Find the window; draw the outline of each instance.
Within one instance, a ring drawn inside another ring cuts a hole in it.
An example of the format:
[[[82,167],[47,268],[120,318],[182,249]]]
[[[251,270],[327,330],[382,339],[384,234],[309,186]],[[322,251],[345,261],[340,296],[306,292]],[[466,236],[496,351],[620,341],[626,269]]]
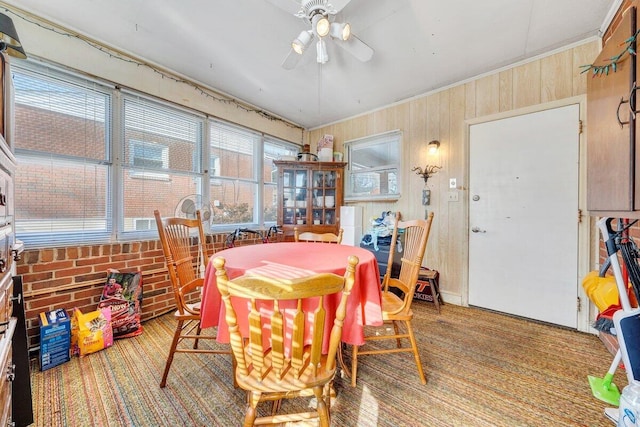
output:
[[[212,224],[256,224],[259,220],[256,212],[258,189],[258,177],[256,171],[256,160],[258,156],[258,149],[262,139],[260,134],[228,124],[217,121],[211,121],[209,125],[209,142],[210,156],[219,159],[220,169],[215,179],[210,181],[210,194],[213,206]]]
[[[118,186],[122,198],[117,206],[122,219],[121,236],[127,238],[136,238],[140,235],[134,219],[148,217],[157,208],[164,216],[175,215],[179,201],[185,196],[192,194],[202,194],[203,173],[202,168],[202,146],[205,117],[137,94],[125,93],[123,97],[122,113],[123,119],[123,143],[120,149],[121,157],[129,161],[122,167],[120,184]]]
[[[400,131],[394,131],[355,140],[345,142],[344,146],[347,157],[347,165],[345,191],[345,201],[380,200],[396,200],[400,197],[401,191],[399,176],[401,139],[402,135]]]
[[[213,155],[211,156],[210,157],[209,172],[210,176],[220,176],[221,167],[220,164],[220,157]]]
[[[168,147],[158,144],[132,140],[129,143],[131,147],[129,163],[133,168],[131,172],[131,177],[136,177],[152,179],[168,179],[168,175],[164,174],[149,172],[140,171],[147,168],[154,169],[168,169]]]
[[[155,218],[136,218],[138,219],[134,219],[135,229],[140,231],[145,230],[151,230],[156,228],[156,225]]]
[[[278,172],[277,167],[273,164],[273,160],[277,160],[284,156],[296,156],[299,150],[293,146],[271,138],[266,138],[264,142],[263,171],[264,171],[263,178],[264,182],[263,191],[263,196],[264,218],[265,223],[273,225],[277,219],[277,184]]]
[[[282,155],[296,155],[297,146],[248,129],[210,118],[203,114],[61,70],[23,60],[13,67],[15,102],[15,147],[18,166],[16,177],[16,236],[32,247],[61,246],[70,244],[133,240],[158,236],[152,212],[157,209],[165,216],[181,215],[179,204],[186,196],[198,200],[202,207],[212,206],[212,228],[229,229],[239,226],[252,227],[275,224],[276,187],[272,161]]]
[[[111,200],[111,189],[108,184],[111,161],[111,118],[112,88],[86,79],[63,74],[54,69],[24,70],[14,67],[15,119],[14,143],[18,163],[15,177],[16,207],[16,231],[19,239],[37,245],[63,244],[84,239],[92,241],[109,239],[112,233]]]

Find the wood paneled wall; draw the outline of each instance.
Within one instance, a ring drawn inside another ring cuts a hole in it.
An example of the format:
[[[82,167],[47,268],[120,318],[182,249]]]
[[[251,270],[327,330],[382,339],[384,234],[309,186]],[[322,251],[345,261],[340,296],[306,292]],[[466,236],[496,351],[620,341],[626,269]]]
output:
[[[581,74],[580,65],[591,64],[600,50],[600,40],[594,39],[546,56],[433,93],[307,132],[307,141],[314,151],[317,140],[324,134],[333,134],[336,151],[341,151],[345,141],[396,129],[403,131],[403,149],[401,175],[403,196],[395,203],[360,203],[364,208],[364,223],[369,224],[371,219],[388,210],[400,211],[404,218],[426,217],[426,210],[435,212],[434,225],[423,264],[440,272],[440,287],[446,300],[459,303],[466,300],[462,294],[466,289],[466,276],[468,253],[467,221],[468,213],[467,193],[468,173],[468,121],[586,94],[586,74]],[[441,171],[429,179],[428,186],[431,190],[431,206],[421,206],[421,194],[424,184],[423,179],[411,171],[412,166],[441,165]],[[457,178],[459,202],[448,202],[449,178]],[[426,143],[434,138],[441,142],[439,153],[433,157],[427,154]]]

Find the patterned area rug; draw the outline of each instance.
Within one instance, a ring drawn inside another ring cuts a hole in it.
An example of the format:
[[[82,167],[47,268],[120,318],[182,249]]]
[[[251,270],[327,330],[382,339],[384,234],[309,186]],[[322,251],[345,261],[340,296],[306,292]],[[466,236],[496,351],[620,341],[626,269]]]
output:
[[[604,376],[613,358],[596,336],[474,308],[467,308],[446,304],[439,316],[431,303],[416,302],[414,321],[428,384],[420,385],[414,360],[410,354],[363,356],[359,364],[357,388],[352,388],[348,379],[337,377],[335,384],[337,396],[332,408],[332,426],[612,426],[602,413],[607,404],[593,398],[586,375]],[[176,354],[165,390],[159,384],[175,323],[170,314],[145,323],[142,336],[117,341],[113,347],[40,373],[37,361],[32,362],[32,385],[35,426],[242,426],[245,396],[242,390],[233,388],[230,356]],[[627,382],[625,373],[619,368],[613,380],[621,390]],[[283,403],[282,411],[309,405],[308,400]],[[345,361],[350,362],[348,348]]]

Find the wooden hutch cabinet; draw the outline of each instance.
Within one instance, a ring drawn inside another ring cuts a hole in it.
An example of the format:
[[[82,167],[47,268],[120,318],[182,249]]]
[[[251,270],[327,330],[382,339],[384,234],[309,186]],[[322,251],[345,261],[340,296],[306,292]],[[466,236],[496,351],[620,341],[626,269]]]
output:
[[[587,87],[587,208],[591,215],[627,218],[640,218],[640,147],[637,141],[638,130],[636,128],[640,123],[633,110],[637,110],[640,102],[636,88],[640,83],[637,73],[636,56],[626,51],[616,63],[615,69],[611,66],[594,77],[592,68],[588,72]],[[592,64],[597,67],[602,67],[612,63],[611,59],[622,53],[636,32],[636,7],[629,7],[623,15],[622,19],[603,49]],[[635,50],[637,44],[633,42],[631,48]]]
[[[331,162],[273,161],[278,169],[278,209],[277,218],[278,224],[282,225],[286,240],[293,240],[294,227],[298,227],[299,231],[311,231],[321,233],[329,232],[338,234],[340,226],[339,212],[343,202],[343,180],[345,163]]]

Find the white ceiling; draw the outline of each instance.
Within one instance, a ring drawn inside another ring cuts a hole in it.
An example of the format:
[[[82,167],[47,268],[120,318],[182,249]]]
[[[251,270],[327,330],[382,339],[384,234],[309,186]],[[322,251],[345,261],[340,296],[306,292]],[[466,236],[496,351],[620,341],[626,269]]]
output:
[[[291,41],[308,26],[304,21],[274,5],[295,2],[291,0],[12,0],[5,3],[28,11],[139,57],[167,68],[307,128],[311,128],[365,112],[455,83],[596,35],[609,20],[620,0],[351,0],[335,17],[336,21],[349,21],[355,34],[376,51],[369,62],[362,63],[330,41],[328,45],[329,62],[321,66],[315,62],[315,49],[308,50],[294,70],[285,70],[280,66],[290,48]]]

